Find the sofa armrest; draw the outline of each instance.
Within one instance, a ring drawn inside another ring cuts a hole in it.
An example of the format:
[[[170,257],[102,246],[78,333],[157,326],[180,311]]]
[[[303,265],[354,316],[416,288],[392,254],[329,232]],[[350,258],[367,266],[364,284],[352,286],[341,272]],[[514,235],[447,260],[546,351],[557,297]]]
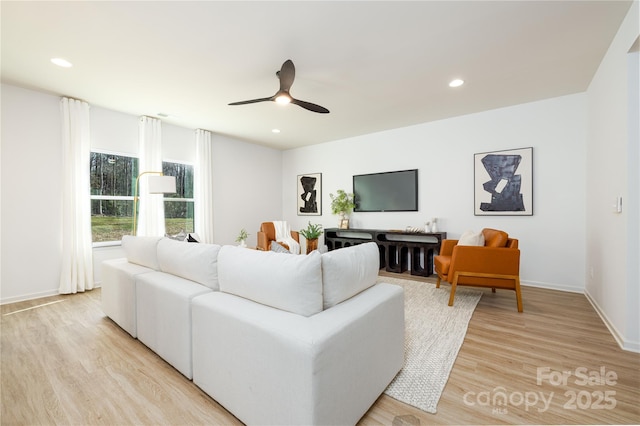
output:
[[[355,424],[385,389],[404,363],[404,300],[402,288],[388,284],[378,284],[335,306],[310,317],[305,317],[273,308],[225,293],[212,293],[193,299],[193,353],[194,383],[246,424]],[[273,383],[284,383],[288,385],[274,388]]]

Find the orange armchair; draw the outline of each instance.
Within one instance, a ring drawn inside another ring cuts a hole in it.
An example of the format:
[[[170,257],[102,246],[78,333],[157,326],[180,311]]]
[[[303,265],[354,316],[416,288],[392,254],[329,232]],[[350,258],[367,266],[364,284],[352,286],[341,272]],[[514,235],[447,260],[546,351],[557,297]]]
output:
[[[260,230],[257,234],[257,249],[260,250],[267,251],[271,250],[271,243],[276,240],[276,233],[275,228],[273,222],[265,222],[261,224]],[[290,231],[291,237],[299,243],[299,232],[295,231]],[[289,249],[288,245],[283,243],[279,243],[285,248]]]
[[[519,275],[520,253],[517,239],[509,238],[507,232],[486,228],[482,230],[485,242],[483,246],[458,245],[458,240],[443,240],[441,246],[439,255],[434,257],[435,269],[438,276],[436,285],[439,289],[441,280],[451,283],[451,292],[448,305],[453,306],[457,285],[463,285],[481,287],[490,287],[494,293],[497,288],[515,290],[518,312],[523,312]]]

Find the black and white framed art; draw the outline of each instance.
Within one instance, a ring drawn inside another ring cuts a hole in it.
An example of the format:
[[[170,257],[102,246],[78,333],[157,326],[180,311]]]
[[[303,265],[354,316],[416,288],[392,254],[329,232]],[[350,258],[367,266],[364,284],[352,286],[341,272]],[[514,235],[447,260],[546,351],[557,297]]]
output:
[[[322,213],[322,173],[313,173],[311,174],[297,175],[297,214],[301,216],[320,216]]]
[[[528,216],[533,215],[533,147],[481,153],[474,154],[474,214],[478,216],[483,215],[519,215]]]

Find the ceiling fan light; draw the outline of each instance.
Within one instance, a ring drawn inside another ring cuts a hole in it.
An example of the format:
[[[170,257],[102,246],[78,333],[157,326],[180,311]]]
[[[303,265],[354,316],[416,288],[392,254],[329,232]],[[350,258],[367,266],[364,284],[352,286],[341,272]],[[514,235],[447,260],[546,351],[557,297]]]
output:
[[[282,104],[287,104],[291,102],[291,98],[288,95],[284,94],[280,94],[282,95],[278,95],[275,99],[276,102]]]

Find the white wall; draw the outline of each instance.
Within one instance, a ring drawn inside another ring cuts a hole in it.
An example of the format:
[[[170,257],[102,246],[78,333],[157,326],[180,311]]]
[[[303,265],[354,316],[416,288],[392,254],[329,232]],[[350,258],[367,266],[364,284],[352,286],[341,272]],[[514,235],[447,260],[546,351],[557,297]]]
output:
[[[2,84],[1,135],[2,156],[1,171],[2,222],[1,226],[2,264],[0,290],[0,301],[11,300],[19,296],[23,298],[34,298],[57,293],[60,271],[61,236],[60,229],[61,224],[62,150],[59,98]]]
[[[61,238],[60,233],[61,213],[60,196],[62,183],[59,97],[39,92],[3,84],[1,96],[2,108],[1,235],[1,264],[0,303],[4,303],[56,294],[59,284]],[[282,202],[281,151],[213,134],[215,187],[212,195],[216,200],[214,219],[214,232],[218,244],[233,244],[240,229],[245,227],[251,235],[248,244],[255,244],[255,234],[261,222],[281,218]],[[138,117],[93,106],[90,113],[92,148],[127,154],[138,154]],[[162,123],[163,155],[165,159],[193,163],[195,159],[195,130]],[[119,246],[94,248],[94,275],[99,285],[101,275],[101,262],[106,259],[124,256]]]
[[[584,264],[586,124],[586,94],[578,94],[500,109],[287,151],[283,153],[283,209],[285,217],[295,229],[302,227],[310,220],[326,227],[337,227],[337,217],[331,215],[329,194],[341,188],[352,192],[352,175],[357,174],[417,168],[419,172],[419,212],[385,213],[352,213],[350,226],[354,228],[403,229],[409,226],[422,226],[430,217],[439,217],[439,229],[453,239],[468,229],[480,230],[485,227],[500,228],[521,241],[521,278],[525,284],[581,292],[584,288],[585,272]],[[474,216],[473,167],[474,153],[517,148],[533,147],[533,166],[534,216]],[[322,190],[323,216],[296,216],[296,178],[298,174],[322,172],[323,186]]]
[[[588,143],[587,165],[589,172],[587,179],[588,194],[586,203],[587,219],[586,233],[587,237],[586,263],[587,275],[586,293],[600,313],[616,338],[624,348],[640,351],[639,282],[637,267],[639,257],[637,224],[640,220],[638,212],[638,183],[632,184],[629,177],[640,168],[637,152],[637,134],[629,131],[633,122],[638,126],[637,105],[634,112],[633,100],[637,101],[638,66],[629,66],[629,51],[640,33],[638,18],[640,12],[639,3],[635,1],[601,63],[588,89]],[[616,214],[613,207],[617,196],[623,196],[623,213]],[[631,71],[637,75],[628,75]]]
[[[221,244],[234,244],[240,230],[244,227],[250,235],[246,242],[250,246],[256,246],[256,234],[262,222],[278,220],[282,217],[282,166],[281,151],[242,142],[216,134],[214,138],[214,177],[216,190],[214,194],[214,228],[217,242]]]

